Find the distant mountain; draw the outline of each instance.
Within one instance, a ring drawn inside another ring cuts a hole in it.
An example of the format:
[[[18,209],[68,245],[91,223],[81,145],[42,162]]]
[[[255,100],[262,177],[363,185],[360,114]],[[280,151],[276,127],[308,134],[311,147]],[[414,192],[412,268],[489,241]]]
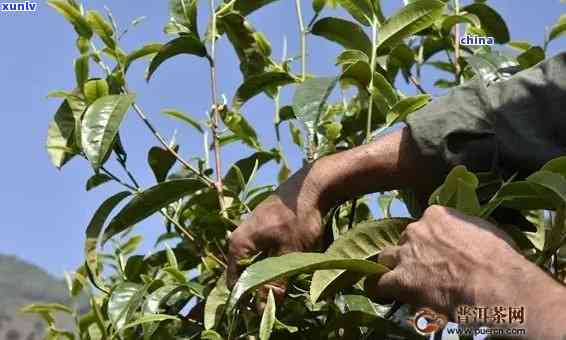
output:
[[[63,280],[55,278],[42,269],[13,256],[0,255],[0,340],[40,340],[44,326],[42,322],[34,318],[18,314],[18,310],[26,304],[42,302],[53,303],[69,303],[70,299],[66,284]]]

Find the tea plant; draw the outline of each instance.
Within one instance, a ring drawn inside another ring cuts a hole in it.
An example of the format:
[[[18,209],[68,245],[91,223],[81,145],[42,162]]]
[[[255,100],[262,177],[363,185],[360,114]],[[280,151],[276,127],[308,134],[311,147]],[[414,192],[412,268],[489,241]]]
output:
[[[292,253],[278,257],[249,259],[248,267],[231,292],[226,286],[225,274],[228,237],[244,217],[273,192],[274,185],[256,185],[254,179],[267,162],[278,163],[280,183],[292,173],[280,140],[287,127],[292,139],[303,151],[305,162],[366,143],[428,103],[432,97],[421,83],[421,69],[426,65],[447,72],[449,79],[436,79],[435,86],[446,89],[478,76],[487,82],[508,78],[509,66],[519,71],[544,60],[546,45],[566,31],[563,19],[550,30],[544,47],[511,40],[508,28],[498,12],[482,0],[464,6],[457,1],[411,0],[390,16],[385,16],[378,0],[339,0],[287,1],[289,11],[297,12],[301,46],[298,58],[275,59],[266,36],[254,28],[247,16],[277,0],[169,1],[170,19],[164,27],[171,40],[163,44],[149,43],[129,52],[121,48],[119,39],[123,34],[110,11],[105,15],[71,0],[49,0],[49,5],[64,16],[77,33],[76,83],[69,90],[50,93],[62,102],[48,128],[47,150],[54,165],[60,169],[74,157],[91,166],[94,173],[87,183],[87,191],[114,180],[125,190],[112,195],[99,206],[85,230],[85,263],[68,279],[71,296],[89,295],[90,311],[81,314],[69,307],[55,304],[26,306],[25,312],[39,314],[48,324],[47,338],[90,339],[261,339],[378,338],[390,335],[418,338],[409,328],[384,317],[389,307],[376,304],[365,294],[361,280],[368,275],[378,275],[390,269],[372,260],[385,246],[394,245],[411,218],[391,218],[389,205],[396,198],[411,206],[410,192],[390,192],[378,197],[384,219],[374,219],[369,197],[361,197],[335,208],[325,219],[331,245],[317,253]],[[564,277],[563,245],[566,196],[566,159],[557,159],[523,181],[512,182],[494,178],[488,183],[497,187],[493,195],[479,199],[476,192],[488,182],[460,167],[455,168],[429,202],[454,207],[467,213],[487,218],[500,204],[522,211],[537,228],[537,232],[525,232],[511,226],[506,228],[529,257],[558,276]],[[202,154],[191,154],[191,160],[183,158],[175,141],[165,139],[139,104],[126,76],[132,64],[150,58],[146,76],[148,82],[164,62],[182,54],[207,60],[210,72],[211,98],[208,120],[204,123],[180,111],[168,110],[163,112],[201,134],[205,147]],[[145,169],[131,169],[120,135],[121,123],[129,111],[138,116],[158,144],[147,151],[149,169],[155,176],[155,186],[140,188],[135,174]],[[239,58],[242,81],[230,103],[220,97],[216,77],[216,46],[218,39],[227,39]],[[264,148],[252,124],[246,119],[246,102],[257,95],[268,95],[275,104],[274,131],[275,149]],[[314,34],[344,48],[336,57],[341,73],[327,77],[310,74],[307,68],[308,37]],[[176,242],[148,255],[134,254],[141,238],[131,235],[136,225],[155,213],[163,216],[164,228],[156,243]],[[281,277],[290,280],[286,301],[277,305],[271,291],[262,314],[257,314],[252,302],[256,287]],[[507,45],[519,51],[516,57],[487,46],[461,46],[457,37],[464,33],[493,37],[498,45]],[[250,155],[234,163],[226,173],[222,173],[222,149],[228,143],[238,143]],[[76,319],[75,330],[61,330],[56,327],[54,313],[68,313]],[[409,96],[394,86],[399,80],[412,84],[420,94]],[[295,89],[292,102],[282,104],[280,94],[286,86]],[[197,16],[210,8],[207,28],[197,26]],[[109,170],[108,162],[115,162],[125,171],[123,178]],[[313,7],[315,16],[306,21],[302,6]],[[334,16],[339,7],[349,14],[350,19]],[[347,89],[337,101],[332,94],[338,88]],[[106,253],[101,246],[112,240],[113,250]]]

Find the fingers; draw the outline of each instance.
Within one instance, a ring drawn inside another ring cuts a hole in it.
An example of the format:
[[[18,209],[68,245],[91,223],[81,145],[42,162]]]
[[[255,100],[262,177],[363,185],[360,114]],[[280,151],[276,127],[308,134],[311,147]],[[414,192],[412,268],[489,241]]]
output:
[[[395,301],[400,301],[402,296],[401,291],[401,284],[402,280],[400,276],[400,272],[394,270],[381,275],[380,277],[376,276],[368,276],[364,282],[365,290],[372,299],[378,303],[383,304],[389,304]]]
[[[239,277],[245,266],[241,262],[245,259],[249,258],[257,253],[257,250],[254,242],[249,238],[244,236],[236,230],[230,237],[228,253],[227,283],[228,288],[232,289]]]
[[[384,265],[390,269],[393,269],[399,264],[400,260],[399,249],[401,248],[398,246],[393,246],[395,247],[390,247],[386,248],[379,253],[377,260],[380,263]]]
[[[277,256],[293,250],[284,251],[278,246],[276,242],[272,240],[273,234],[267,235],[255,232],[250,232],[246,225],[233,232],[230,238],[229,247],[227,275],[227,284],[228,288],[232,289],[242,272],[250,264],[246,262],[261,251],[269,256]],[[286,292],[287,282],[284,280],[278,280],[264,285],[257,289],[255,299],[256,305],[256,309],[261,313],[265,307],[269,290],[272,290],[277,303],[282,303]]]
[[[387,304],[391,303],[396,299],[397,291],[393,291],[398,288],[393,284],[393,280],[396,280],[395,275],[395,269],[400,261],[399,250],[400,246],[395,246],[386,248],[380,252],[376,261],[393,270],[381,276],[370,276],[365,279],[364,284],[365,291],[368,292],[369,296],[377,302],[383,304]]]

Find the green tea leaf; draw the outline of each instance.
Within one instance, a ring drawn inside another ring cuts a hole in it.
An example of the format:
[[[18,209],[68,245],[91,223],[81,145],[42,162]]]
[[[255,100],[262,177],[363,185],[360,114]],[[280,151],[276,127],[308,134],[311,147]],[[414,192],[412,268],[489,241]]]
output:
[[[261,150],[261,148],[256,131],[254,129],[241,114],[237,111],[223,110],[225,111],[221,111],[221,117],[223,121],[227,128],[237,136],[246,144],[255,149]]]
[[[370,0],[336,0],[337,3],[344,8],[359,22],[367,26],[369,26],[373,18],[373,7]]]
[[[270,289],[268,294],[267,303],[263,312],[260,324],[259,333],[259,340],[269,340],[271,336],[275,322],[276,307],[274,295],[272,290]]]
[[[95,172],[99,170],[107,156],[111,151],[120,126],[127,111],[134,101],[136,95],[111,95],[99,98],[93,104],[89,106],[84,115],[81,127],[81,136],[83,149]]]
[[[316,78],[308,79],[298,85],[293,97],[292,107],[296,117],[312,130],[318,125],[318,121],[328,98],[336,85],[338,78],[336,77],[323,77],[321,78]]]
[[[88,80],[89,76],[89,55],[81,55],[81,56],[76,59],[75,59],[74,63],[75,71],[75,75],[77,86],[78,88],[82,89],[84,85],[84,83]]]
[[[532,45],[527,41],[510,41],[507,45],[517,50],[524,52],[528,50]]]
[[[197,15],[198,9],[198,0],[170,0],[169,4],[170,10],[171,19],[176,23],[186,27],[188,31],[192,32],[195,37],[199,38],[198,27]]]
[[[311,29],[312,34],[323,37],[328,40],[338,43],[346,49],[348,49],[360,51],[367,55],[371,55],[371,41],[360,26],[350,21],[348,21],[340,18],[329,17],[318,20]]]
[[[115,33],[111,25],[105,21],[101,14],[96,11],[90,10],[86,12],[85,18],[90,26],[93,30],[101,39],[108,48],[112,49],[116,49],[116,42],[114,38]]]
[[[464,7],[461,10],[475,15],[480,19],[481,27],[490,37],[491,35],[498,44],[506,44],[510,39],[510,34],[504,19],[491,7],[484,3],[474,3]]]
[[[286,278],[301,273],[308,273],[316,270],[329,269],[343,269],[370,275],[385,273],[388,269],[381,265],[370,261],[358,259],[339,258],[331,255],[316,253],[292,253],[286,255],[268,258],[253,264],[244,271],[235,285],[232,291],[226,311],[230,313],[243,295],[250,292],[261,285],[279,278]]]
[[[556,194],[563,201],[562,204],[566,204],[566,178],[557,173],[552,172],[544,170],[536,172],[528,177],[526,181],[538,184],[550,190]]]
[[[330,245],[325,254],[336,257],[344,258],[363,259],[368,259],[376,255],[387,247],[397,245],[401,234],[409,223],[413,222],[413,219],[401,218],[391,218],[368,222],[358,225],[347,232]],[[343,270],[320,270],[315,272],[311,282],[310,293],[311,300],[314,304],[321,297],[338,288],[354,284],[360,279],[360,275],[354,275]]]
[[[156,54],[163,48],[163,44],[159,43],[149,43],[133,51],[127,55],[124,66],[124,72],[128,72],[127,71],[132,63],[133,62],[144,57]]]
[[[212,329],[218,324],[224,313],[226,305],[230,296],[230,292],[226,286],[226,275],[224,272],[218,279],[215,286],[209,294],[206,300],[205,308],[204,313],[204,323],[205,329]]]
[[[545,53],[542,48],[537,46],[533,46],[518,56],[517,55],[517,60],[523,69],[529,68],[541,62],[545,59]]]
[[[97,250],[98,246],[98,242],[100,235],[105,223],[113,209],[122,201],[132,193],[125,191],[114,195],[104,201],[94,214],[89,223],[86,229],[86,238],[84,246],[84,252],[87,265],[96,280],[97,279],[99,270],[98,269],[98,254]]]
[[[92,36],[92,31],[89,24],[85,18],[83,17],[78,9],[71,5],[65,0],[49,0],[47,3],[66,18],[74,27],[76,31],[79,35],[88,39]]]
[[[123,282],[114,288],[108,300],[108,317],[119,331],[125,326],[128,321],[128,315],[132,309],[132,307],[136,307],[136,295],[139,295],[143,291],[143,286],[139,284],[128,282]]]
[[[546,163],[541,169],[542,170],[557,173],[563,176],[564,177],[566,177],[566,156],[562,156],[554,159]]]
[[[441,25],[442,31],[444,35],[449,35],[452,29],[455,25],[463,23],[465,24],[469,24],[476,27],[480,27],[481,25],[480,19],[476,15],[467,13],[463,14],[451,15],[447,16],[441,21]]]
[[[359,50],[344,50],[337,58],[336,66],[337,65],[349,65],[354,64],[361,61],[362,62],[369,64],[370,62],[369,57],[363,52]]]
[[[195,119],[189,115],[180,111],[173,109],[165,109],[161,112],[171,117],[175,118],[188,124],[197,130],[201,133],[204,133],[204,130],[201,124]]]
[[[77,152],[74,147],[75,145],[74,138],[75,120],[75,116],[69,104],[68,100],[64,100],[55,115],[53,120],[49,124],[47,135],[46,146],[49,157],[53,165],[59,169],[67,163]]]
[[[302,134],[300,129],[293,124],[289,122],[289,129],[293,143],[299,147],[301,150],[304,146],[304,138]]]
[[[506,207],[523,210],[554,209],[560,205],[561,203],[560,199],[550,190],[538,184],[525,181],[520,181],[507,184],[502,187],[497,194],[495,204],[501,204]]]
[[[167,320],[179,320],[179,318],[175,316],[164,314],[151,314],[147,315],[144,315],[134,321],[127,324],[122,327],[122,331],[123,330],[147,323],[159,322]]]
[[[239,12],[240,15],[244,16],[244,17],[261,8],[278,0],[236,0],[234,4],[234,10],[238,12]]]
[[[466,60],[472,68],[477,76],[485,82],[492,82],[509,79],[516,71],[516,69],[519,64],[510,56],[497,51],[494,52],[477,54],[468,56]]]
[[[84,95],[86,100],[89,105],[99,98],[109,95],[109,87],[107,82],[103,79],[91,79],[84,83],[83,90]]]
[[[409,114],[425,106],[430,100],[430,95],[418,95],[416,96],[408,97],[401,100],[393,106],[391,110],[387,113],[386,122],[386,126],[391,126],[397,122],[401,122],[405,120]]]
[[[223,182],[232,192],[239,194],[244,189],[242,179],[246,185],[250,181],[255,170],[262,166],[266,163],[276,158],[277,156],[274,152],[260,151],[242,159],[233,164],[224,178]]]
[[[409,4],[398,11],[388,18],[380,28],[379,33],[379,41],[377,46],[378,54],[382,55],[386,54],[406,38],[414,34],[419,32],[433,24],[442,14],[445,6],[444,2],[437,0],[418,0]]]
[[[222,336],[215,331],[213,330],[203,330],[200,335],[200,339],[205,340],[223,340]]]
[[[265,91],[289,84],[293,83],[297,80],[293,76],[286,72],[272,71],[274,72],[267,72],[257,75],[249,76],[237,90],[232,103],[234,110],[238,110],[249,100],[255,96]]]
[[[274,65],[273,61],[269,59],[269,56],[264,54],[264,49],[260,46],[262,41],[258,41],[255,29],[245,17],[235,12],[232,12],[217,19],[218,32],[225,32],[235,51],[240,61],[240,69],[245,79],[251,76],[260,75],[268,70],[269,66]],[[253,2],[261,3],[261,1],[255,1]]]
[[[141,221],[173,202],[206,187],[202,181],[195,179],[178,179],[164,182],[158,184],[137,194],[112,220],[104,233],[102,242],[105,243],[108,239]]]
[[[27,305],[21,309],[21,313],[30,314],[34,313],[39,314],[46,312],[52,313],[55,312],[62,312],[68,314],[73,314],[73,311],[68,307],[62,304],[54,303],[47,304],[33,304]]]
[[[560,37],[565,35],[566,33],[566,14],[562,14],[556,24],[552,26],[548,37],[548,42],[549,42]]]
[[[400,105],[399,98],[394,88],[384,76],[377,72],[374,73],[373,84],[374,88],[370,90],[374,96],[379,95],[383,97],[387,103],[388,106],[390,107],[399,103]],[[406,98],[400,102],[405,102],[408,98]],[[398,110],[406,112],[410,110]],[[416,108],[416,104],[412,106]],[[414,96],[409,98],[415,98]],[[413,111],[417,109],[415,108]]]
[[[158,182],[162,182],[166,179],[168,174],[171,169],[175,164],[177,160],[173,154],[167,150],[160,147],[155,146],[150,149],[148,153],[148,162],[155,177]],[[176,145],[172,148],[177,152],[180,146]]]
[[[477,215],[480,213],[480,209],[478,199],[476,193],[479,183],[479,181],[475,174],[471,173],[463,166],[456,166],[451,171],[446,178],[444,183],[430,196],[429,203],[431,205],[436,204],[463,210],[468,214],[473,215]]]
[[[109,176],[105,174],[96,174],[91,177],[88,180],[86,184],[86,191],[89,191],[107,182],[112,180],[113,179]]]
[[[207,53],[205,45],[199,40],[193,36],[189,35],[184,35],[173,40],[162,46],[158,53],[152,58],[147,75],[146,80],[149,81],[156,70],[162,63],[171,58],[181,54],[186,54],[195,55],[201,57],[206,57]]]

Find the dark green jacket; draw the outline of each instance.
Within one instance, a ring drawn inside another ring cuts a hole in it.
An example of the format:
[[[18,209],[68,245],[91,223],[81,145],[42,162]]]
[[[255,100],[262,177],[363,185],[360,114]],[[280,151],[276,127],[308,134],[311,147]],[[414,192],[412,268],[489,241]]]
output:
[[[494,171],[505,177],[517,172],[521,178],[539,169],[543,164],[552,159],[566,154],[566,53],[562,53],[530,69],[523,71],[504,81],[488,85],[479,80],[474,80],[453,89],[449,93],[409,116],[407,123],[420,149],[427,155],[438,158],[445,166],[446,172],[455,165],[463,164],[475,172]]]

